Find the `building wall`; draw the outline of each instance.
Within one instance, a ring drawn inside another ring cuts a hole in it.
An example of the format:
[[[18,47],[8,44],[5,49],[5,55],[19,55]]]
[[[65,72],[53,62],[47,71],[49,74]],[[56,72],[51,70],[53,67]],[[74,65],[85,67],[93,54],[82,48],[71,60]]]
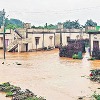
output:
[[[66,33],[62,33],[62,43],[63,45],[67,45],[68,44],[67,41],[67,37],[69,37],[69,32],[68,34]]]
[[[79,39],[83,38],[84,39],[88,39],[89,37],[89,35],[85,33],[79,34],[81,33],[75,33],[71,32],[73,33],[61,33],[62,35],[62,43],[63,45],[67,45],[68,44],[67,41],[67,37],[70,37],[70,39]],[[55,46],[60,45],[60,33],[55,33]]]
[[[26,28],[21,28],[17,29],[22,36],[22,37],[26,38],[26,30],[27,32]],[[15,32],[15,34],[16,34],[16,33]]]
[[[7,29],[5,33],[5,43],[7,47],[13,40],[13,34],[12,34],[10,29]],[[0,31],[0,47],[3,48],[3,32],[1,28]]]
[[[28,34],[28,38],[32,38],[32,43],[29,43],[28,46],[28,50],[32,49],[36,49],[36,42],[35,38],[38,37],[39,39],[39,44],[37,44],[37,49],[50,46],[54,46],[54,34],[46,33],[44,33],[44,42],[43,39],[43,33],[32,33],[34,34],[30,33]],[[53,39],[50,39],[51,38]]]
[[[91,54],[92,54],[93,48],[93,41],[99,41],[99,50],[100,48],[100,34],[93,35],[95,34],[90,34],[90,38],[91,48],[90,46],[91,50]]]
[[[23,28],[20,29],[21,28],[17,29],[20,33],[21,35],[22,33],[22,36],[26,38],[27,33],[28,34],[28,38],[32,39],[32,42],[29,42],[28,45],[28,50],[32,49],[36,49],[36,43],[35,38],[38,37],[39,37],[39,45],[38,43],[37,48],[42,48],[43,46],[45,47],[52,46],[56,45],[54,46],[60,45],[60,35],[59,31],[57,34],[56,31],[56,30],[40,29],[31,29],[33,28],[29,29]],[[65,30],[63,30],[62,35],[62,43],[63,45],[67,45],[67,37],[70,37],[72,39],[77,39],[77,37],[78,35],[80,39],[80,30],[70,29],[72,30],[67,29]],[[10,33],[5,35],[5,39],[7,40],[8,45],[12,42],[14,41],[14,37],[20,38],[18,34],[17,34],[12,30],[8,30],[10,29],[6,30],[6,33]],[[3,36],[2,31],[4,30],[0,29],[0,47],[3,47]],[[87,38],[89,38],[87,34],[85,33],[82,34],[82,35],[84,39]],[[24,44],[22,45],[23,49],[23,50],[22,49],[22,47],[20,50],[24,51],[26,50],[26,45]],[[43,41],[43,33],[44,35],[44,44]],[[72,32],[76,31],[75,32],[75,33]],[[55,37],[55,41],[54,39]]]
[[[60,33],[55,33],[55,46],[59,46],[60,44]]]
[[[4,38],[0,37],[0,48],[3,48],[3,39]]]
[[[18,48],[20,48],[19,51],[19,52],[22,51],[20,52],[25,52],[26,50],[26,45],[24,44],[19,44],[20,47]]]
[[[44,47],[46,47],[51,46],[49,47],[54,47],[54,34],[52,34],[48,33],[50,34],[44,34]]]
[[[36,44],[35,37],[39,37],[39,44],[37,44],[37,48],[42,48],[43,36],[42,34],[30,34],[32,33],[28,34],[28,38],[31,38],[32,39],[32,43],[29,43],[28,46],[28,50],[32,49],[36,49]]]

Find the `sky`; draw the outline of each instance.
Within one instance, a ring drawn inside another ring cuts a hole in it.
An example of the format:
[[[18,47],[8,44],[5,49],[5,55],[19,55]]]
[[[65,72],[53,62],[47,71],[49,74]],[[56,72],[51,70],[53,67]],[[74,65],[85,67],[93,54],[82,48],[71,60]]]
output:
[[[22,20],[22,21],[27,23],[31,23],[31,24],[36,26],[45,25],[45,23],[52,24],[57,24],[59,22],[65,22],[67,20],[79,20],[80,23],[84,25],[87,20],[87,19],[91,19],[96,22],[100,25],[100,0],[0,0],[0,10],[5,9],[6,15],[9,19],[12,18],[18,19]]]

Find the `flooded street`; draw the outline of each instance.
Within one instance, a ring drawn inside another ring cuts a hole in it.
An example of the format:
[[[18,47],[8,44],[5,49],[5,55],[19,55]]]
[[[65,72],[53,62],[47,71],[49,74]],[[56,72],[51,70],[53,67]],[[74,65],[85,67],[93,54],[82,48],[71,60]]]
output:
[[[84,54],[84,58],[81,60],[75,60],[68,58],[60,58],[59,56],[59,52],[56,48],[55,50],[49,51],[35,52],[17,53],[6,53],[6,60],[2,60],[3,56],[3,51],[0,51],[0,83],[7,82],[9,82],[14,85],[19,86],[23,89],[25,89],[27,88],[34,92],[36,95],[44,97],[47,100],[78,100],[76,99],[80,96],[91,96],[96,89],[98,92],[97,88],[100,88],[100,84],[92,82],[88,79],[89,74],[91,69],[100,68],[100,62],[99,60],[93,61],[88,61],[88,53]],[[9,98],[5,98],[5,94],[1,94],[0,92],[0,100],[10,100]],[[15,63],[20,63],[23,65],[18,65]],[[6,63],[2,64],[3,61]]]

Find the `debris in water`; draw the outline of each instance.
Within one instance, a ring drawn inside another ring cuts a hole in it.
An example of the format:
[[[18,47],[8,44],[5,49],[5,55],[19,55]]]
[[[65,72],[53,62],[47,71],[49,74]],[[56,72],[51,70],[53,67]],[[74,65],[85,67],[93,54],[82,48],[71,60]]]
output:
[[[9,82],[5,82],[7,83],[0,84],[0,90],[1,92],[5,92],[6,93],[6,97],[12,97],[12,100],[47,100],[42,97],[37,97],[37,95],[34,95],[34,93],[28,89],[27,89],[24,91],[21,90],[21,88],[10,84]]]
[[[20,63],[16,62],[17,65],[23,65]]]
[[[77,98],[80,100],[81,100],[84,98],[82,97]]]
[[[4,64],[4,62],[1,63]]]

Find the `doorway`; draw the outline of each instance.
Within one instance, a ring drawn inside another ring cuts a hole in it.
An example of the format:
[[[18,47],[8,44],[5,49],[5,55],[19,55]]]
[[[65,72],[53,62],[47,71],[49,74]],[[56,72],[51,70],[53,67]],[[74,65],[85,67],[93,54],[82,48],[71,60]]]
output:
[[[99,41],[93,41],[93,51],[99,51]]]

